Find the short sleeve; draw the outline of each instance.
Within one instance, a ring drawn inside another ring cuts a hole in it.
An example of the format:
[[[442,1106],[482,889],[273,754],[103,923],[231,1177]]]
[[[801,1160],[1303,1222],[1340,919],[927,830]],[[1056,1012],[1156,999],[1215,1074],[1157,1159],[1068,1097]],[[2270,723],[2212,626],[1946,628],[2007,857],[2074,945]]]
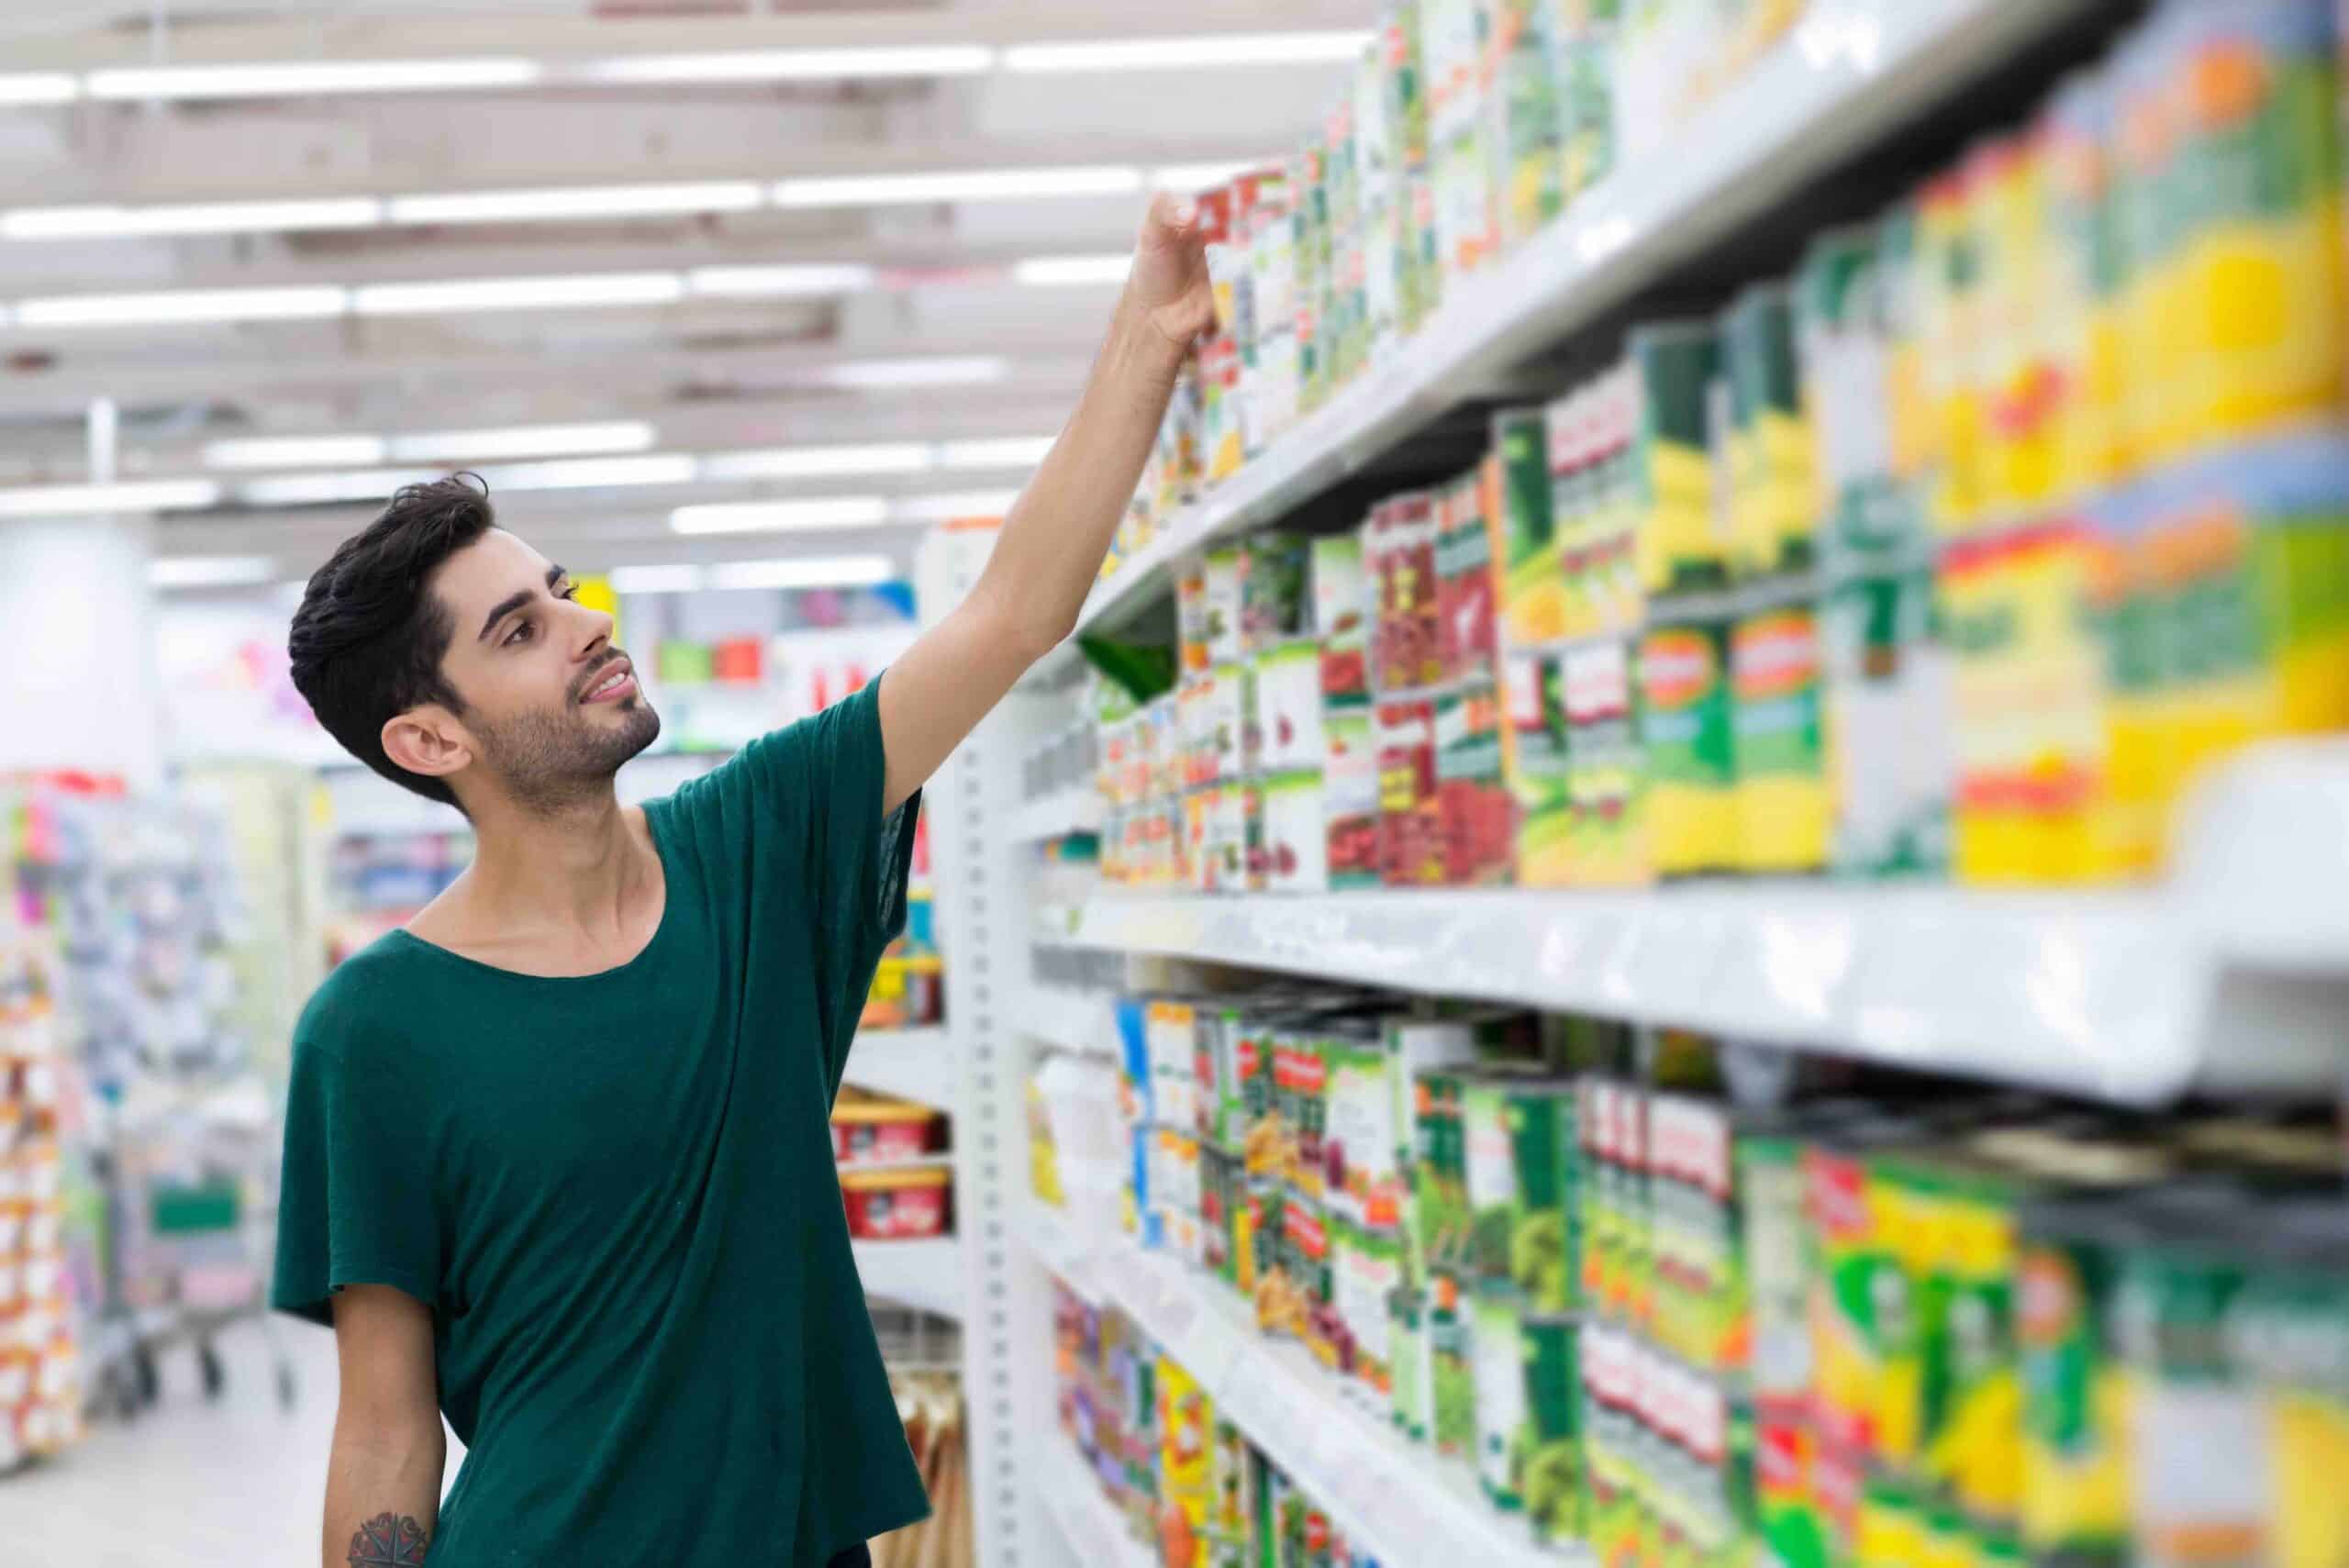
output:
[[[440,1235],[422,1126],[407,1106],[410,1096],[393,1073],[349,1060],[340,1044],[305,1030],[295,1047],[286,1108],[272,1307],[324,1326],[332,1324],[331,1296],[348,1284],[382,1284],[397,1287],[429,1306],[437,1302],[441,1268]]]
[[[758,816],[799,829],[800,884],[805,888],[828,1092],[836,1092],[880,957],[906,925],[907,891],[920,798],[918,791],[893,812],[883,811],[887,773],[877,695],[884,674],[820,713],[754,741],[736,761],[747,768],[758,798]]]

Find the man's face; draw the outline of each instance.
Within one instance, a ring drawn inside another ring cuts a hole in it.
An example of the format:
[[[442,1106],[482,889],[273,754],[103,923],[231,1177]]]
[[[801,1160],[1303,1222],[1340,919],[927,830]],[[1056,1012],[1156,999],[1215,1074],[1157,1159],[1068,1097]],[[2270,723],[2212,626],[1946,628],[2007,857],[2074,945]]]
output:
[[[621,764],[645,749],[659,735],[660,718],[640,692],[631,663],[610,641],[612,617],[575,602],[565,573],[508,531],[494,528],[441,564],[429,585],[451,617],[452,628],[441,672],[464,706],[457,720],[473,740],[477,758],[463,774],[478,774],[525,809],[549,811],[602,792]]]

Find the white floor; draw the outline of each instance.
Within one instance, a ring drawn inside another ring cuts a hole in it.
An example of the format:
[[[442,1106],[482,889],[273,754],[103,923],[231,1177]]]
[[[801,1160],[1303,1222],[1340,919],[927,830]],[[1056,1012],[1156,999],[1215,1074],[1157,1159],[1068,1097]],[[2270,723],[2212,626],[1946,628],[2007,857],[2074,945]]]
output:
[[[228,1384],[217,1404],[203,1399],[193,1353],[177,1350],[163,1362],[163,1393],[155,1407],[132,1423],[93,1424],[85,1441],[25,1472],[0,1480],[0,1566],[15,1568],[319,1568],[324,1473],[336,1400],[337,1368],[330,1332],[281,1318],[270,1331],[295,1368],[298,1401],[290,1415],[278,1405],[270,1344],[256,1324],[239,1325],[220,1340]],[[462,1454],[451,1438],[449,1479]]]

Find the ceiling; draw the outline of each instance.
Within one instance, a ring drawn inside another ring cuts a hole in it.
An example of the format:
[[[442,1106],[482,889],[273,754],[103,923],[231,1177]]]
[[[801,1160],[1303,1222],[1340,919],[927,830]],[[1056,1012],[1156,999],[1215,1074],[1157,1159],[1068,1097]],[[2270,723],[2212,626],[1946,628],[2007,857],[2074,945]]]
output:
[[[52,0],[0,19],[0,517],[138,499],[159,506],[161,554],[262,557],[297,576],[406,473],[458,465],[456,434],[501,431],[500,512],[572,562],[615,564],[911,547],[922,517],[1017,486],[1027,455],[969,441],[1052,435],[1085,373],[1146,189],[1287,150],[1334,101],[1372,10],[1366,0],[1207,0],[1184,6],[1030,0],[874,9],[831,0],[528,0],[502,6],[284,1],[231,6]],[[891,522],[802,533],[674,535],[668,519],[684,505],[848,495],[885,499]],[[165,488],[90,497],[89,408],[103,398],[118,409],[118,481]],[[221,445],[332,437],[334,447]],[[884,448],[810,458],[806,448]]]

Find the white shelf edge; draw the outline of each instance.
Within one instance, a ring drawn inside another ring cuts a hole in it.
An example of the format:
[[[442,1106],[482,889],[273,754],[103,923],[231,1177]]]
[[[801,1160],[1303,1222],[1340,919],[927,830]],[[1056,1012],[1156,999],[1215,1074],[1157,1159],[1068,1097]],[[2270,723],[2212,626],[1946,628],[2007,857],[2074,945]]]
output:
[[[1680,1027],[2142,1105],[2166,1103],[2191,1088],[2254,1094],[2332,1092],[2349,1066],[2349,901],[2338,893],[2349,859],[2349,740],[2256,747],[2219,773],[2183,817],[2175,876],[2165,884],[2106,891],[1985,890],[1942,884],[1860,884],[1821,880],[1721,881],[1632,891],[1495,889],[1361,892],[1322,896],[1108,896],[1038,909],[1031,933],[1039,943],[1170,957]]]
[[[912,1240],[852,1240],[852,1247],[859,1276],[866,1294],[960,1321],[964,1316],[964,1272],[959,1238],[950,1237]]]
[[[1099,831],[1103,821],[1103,806],[1097,792],[1089,788],[1071,787],[1023,805],[1013,814],[1013,836],[1022,842],[1058,839],[1074,833]]]
[[[1232,1422],[1327,1511],[1348,1537],[1391,1568],[1432,1568],[1460,1560],[1508,1568],[1589,1567],[1594,1559],[1584,1550],[1541,1547],[1519,1519],[1492,1508],[1464,1471],[1409,1443],[1342,1398],[1338,1378],[1313,1362],[1303,1348],[1258,1336],[1242,1300],[1128,1242],[1106,1243],[1090,1251],[1041,1205],[1030,1204],[1021,1212],[1020,1234],[1047,1270],[1073,1269],[1096,1287],[1079,1293],[1114,1304],[1142,1327],[1208,1394],[1219,1416]]]
[[[1213,540],[1276,520],[1453,406],[1489,390],[1508,371],[1631,295],[1643,280],[1717,242],[1837,164],[1940,90],[1958,88],[2087,8],[2094,0],[1814,0],[1798,28],[1644,161],[1619,171],[1576,201],[1562,218],[1456,290],[1390,361],[1364,373],[1224,482],[1171,517],[1153,540],[1095,586],[1078,620],[1078,635],[1119,626],[1162,591],[1174,562]],[[1050,684],[1066,675],[1079,658],[1072,639],[1038,665],[1033,678]]]
[[[1065,1433],[1055,1433],[1042,1467],[1046,1473],[1043,1493],[1046,1508],[1079,1562],[1090,1568],[1157,1568],[1157,1556],[1136,1540]]]
[[[956,1043],[949,1027],[926,1027],[907,1029],[860,1031],[853,1040],[843,1072],[843,1083],[867,1091],[907,1099],[953,1113],[958,1081]]]

